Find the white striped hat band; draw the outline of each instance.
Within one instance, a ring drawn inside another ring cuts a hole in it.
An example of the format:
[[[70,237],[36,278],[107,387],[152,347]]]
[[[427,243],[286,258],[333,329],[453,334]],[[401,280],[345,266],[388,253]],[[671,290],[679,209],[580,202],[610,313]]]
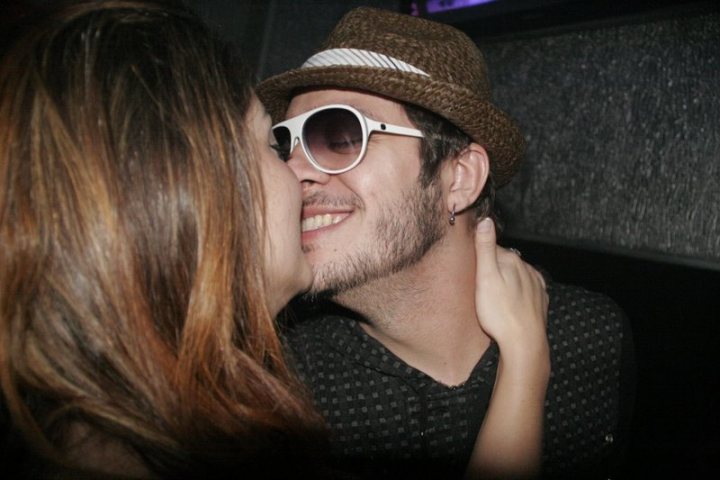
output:
[[[337,48],[319,52],[308,59],[300,68],[339,66],[367,66],[393,70],[406,72],[429,76],[426,72],[414,66],[395,58],[375,52],[361,49],[343,48]]]

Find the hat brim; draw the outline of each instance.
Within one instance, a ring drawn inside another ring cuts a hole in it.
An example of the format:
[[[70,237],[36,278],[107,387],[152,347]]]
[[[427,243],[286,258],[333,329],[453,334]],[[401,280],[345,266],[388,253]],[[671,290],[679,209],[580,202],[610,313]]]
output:
[[[330,66],[294,69],[270,78],[260,83],[257,88],[257,94],[275,122],[283,121],[294,91],[306,87],[329,87],[355,89],[377,94],[425,108],[449,120],[487,150],[496,186],[501,186],[508,182],[518,169],[525,150],[525,142],[517,126],[509,116],[490,103],[479,98],[467,89],[434,80],[419,74],[359,66]]]

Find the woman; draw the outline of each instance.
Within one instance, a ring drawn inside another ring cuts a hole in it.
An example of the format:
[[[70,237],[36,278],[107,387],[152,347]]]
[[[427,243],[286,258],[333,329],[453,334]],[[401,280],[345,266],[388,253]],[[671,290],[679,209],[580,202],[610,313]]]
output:
[[[5,57],[0,72],[0,189],[0,244],[1,379],[4,397],[14,423],[38,453],[58,464],[140,475],[150,472],[173,476],[238,463],[239,456],[256,463],[271,457],[306,456],[319,442],[323,422],[286,366],[272,319],[291,296],[308,286],[312,275],[301,254],[299,235],[299,183],[271,148],[270,121],[255,98],[240,63],[194,17],[181,10],[146,2],[81,3],[44,16],[27,28]],[[122,468],[111,468],[116,457]]]
[[[290,298],[310,285],[311,271],[300,250],[300,188],[295,176],[274,152],[269,118],[255,97],[240,62],[193,16],[169,4],[119,0],[79,3],[47,13],[24,27],[0,62],[0,385],[12,426],[33,453],[29,474],[183,478],[228,473],[266,478],[328,475],[320,459],[325,443],[324,424],[301,385],[289,371],[273,319]],[[535,280],[529,318],[542,322],[546,299]],[[499,291],[511,302],[522,289],[511,286]],[[491,422],[485,436],[503,430]]]

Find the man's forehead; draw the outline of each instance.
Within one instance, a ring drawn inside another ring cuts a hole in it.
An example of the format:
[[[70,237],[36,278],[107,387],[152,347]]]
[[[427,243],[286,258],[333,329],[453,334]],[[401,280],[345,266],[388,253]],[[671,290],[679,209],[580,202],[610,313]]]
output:
[[[326,88],[306,88],[296,93],[292,98],[285,118],[290,118],[319,107],[330,104],[343,104],[352,106],[372,118],[383,118],[388,115],[399,114],[405,114],[402,104],[395,100],[366,91],[350,89]]]

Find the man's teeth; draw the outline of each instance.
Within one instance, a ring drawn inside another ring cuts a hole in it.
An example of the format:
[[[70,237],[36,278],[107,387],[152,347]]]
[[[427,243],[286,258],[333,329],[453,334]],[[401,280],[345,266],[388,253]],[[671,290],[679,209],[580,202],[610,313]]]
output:
[[[322,215],[317,215],[303,219],[301,223],[301,228],[302,232],[312,231],[324,227],[340,222],[343,218],[342,214],[334,216],[330,214],[324,214]]]

